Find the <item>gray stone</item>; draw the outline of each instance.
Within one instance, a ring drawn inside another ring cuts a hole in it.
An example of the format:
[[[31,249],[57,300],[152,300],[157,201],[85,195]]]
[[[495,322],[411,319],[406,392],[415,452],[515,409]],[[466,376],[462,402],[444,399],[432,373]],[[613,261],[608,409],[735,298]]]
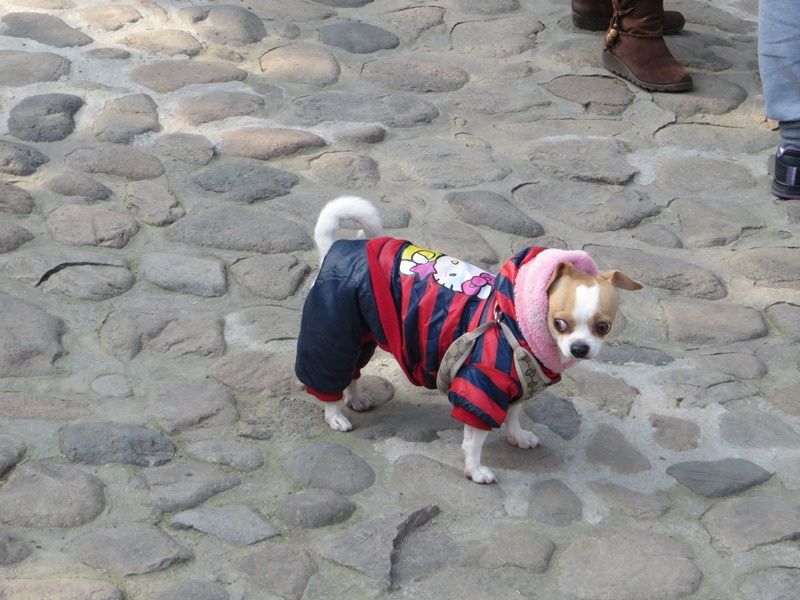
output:
[[[90,522],[102,512],[105,506],[104,484],[99,478],[79,467],[58,464],[47,461],[29,461],[16,467],[0,489],[0,521],[10,526],[23,527],[73,527]]]
[[[146,489],[149,493],[146,504],[164,511],[186,510],[198,506],[214,495],[238,486],[241,482],[239,477],[224,472],[212,466],[191,461],[181,461],[158,467],[149,467],[140,471],[132,480],[133,485]]]
[[[800,258],[800,248],[781,248],[769,247],[767,248],[754,248],[737,251],[732,259],[733,264],[747,277],[753,280],[760,286],[780,288],[800,289],[800,267],[797,262]]]
[[[92,201],[104,200],[108,198],[112,195],[112,190],[106,186],[98,182],[87,175],[80,173],[65,171],[46,182],[46,187],[51,191],[61,195],[82,197]]]
[[[580,430],[581,416],[570,401],[552,394],[545,392],[537,395],[525,405],[524,411],[533,421],[544,425],[563,439],[568,440],[573,439]]]
[[[691,347],[711,346],[723,346],[740,341],[745,341],[765,336],[768,332],[766,323],[761,313],[751,308],[737,305],[714,303],[697,301],[673,300],[663,304],[669,327],[669,335],[673,340]]]
[[[627,415],[633,402],[639,396],[639,390],[629,385],[619,378],[580,367],[577,367],[569,371],[568,376],[575,386],[571,389],[572,395],[595,404],[598,408],[606,410],[620,419]]]
[[[15,250],[34,238],[33,234],[25,228],[16,225],[10,222],[0,221],[0,254],[10,252]]]
[[[364,460],[347,448],[341,445],[315,442],[300,447],[287,455],[283,462],[283,468],[287,475],[304,487],[329,489],[347,495],[358,493],[370,487],[375,482],[375,472]]]
[[[455,100],[455,106],[462,110],[490,115],[503,115],[515,113],[522,113],[533,108],[542,108],[550,105],[551,101],[535,88],[527,86],[519,86],[515,88],[499,90],[493,87],[482,88],[472,87],[468,89],[464,95]]]
[[[741,34],[751,32],[755,29],[755,22],[745,20],[720,7],[709,5],[693,0],[677,0],[674,6],[678,10],[682,11],[686,17],[686,20],[691,23],[714,27],[724,32]]]
[[[31,549],[24,541],[6,531],[0,530],[0,567],[8,566],[24,561],[31,553]],[[2,587],[0,587],[0,593],[2,593]]]
[[[151,600],[230,600],[230,596],[224,587],[217,583],[209,582],[192,581],[175,584],[159,592],[152,596]]]
[[[530,573],[540,574],[546,572],[556,548],[552,540],[542,535],[533,532],[515,528],[511,530],[498,533],[488,544],[479,561],[482,566],[494,569],[506,566],[514,566],[519,567]]]
[[[172,56],[182,54],[189,56],[194,56],[201,52],[203,48],[202,44],[188,32],[178,29],[164,28],[134,32],[127,35],[121,41],[128,46],[152,54],[162,54]]]
[[[104,571],[115,577],[144,574],[166,569],[173,565],[193,558],[194,554],[155,526],[137,523],[132,523],[114,527],[101,528],[80,537],[69,546],[82,562],[90,566]]]
[[[516,188],[512,195],[524,206],[529,214],[540,214],[583,230],[596,232],[613,231],[635,227],[645,219],[658,214],[660,210],[647,196],[636,190],[614,186],[604,186],[572,181],[555,183],[549,182],[528,183]]]
[[[58,208],[48,214],[46,220],[47,225],[54,239],[60,243],[79,246],[94,246],[110,248],[122,248],[139,232],[139,223],[126,213],[111,210],[98,206],[89,206],[77,204],[68,204]]]
[[[29,175],[33,173],[41,166],[49,161],[49,158],[33,147],[28,145],[0,140],[0,172],[15,175]]]
[[[295,338],[300,324],[300,312],[277,306],[252,306],[226,316],[226,335],[237,340],[238,342],[251,347],[258,344],[264,344],[269,341]]]
[[[658,350],[625,344],[605,344],[597,358],[598,360],[609,363],[618,365],[635,364],[645,364],[653,366],[663,366],[672,363],[674,359],[663,352]]]
[[[176,114],[182,121],[195,126],[214,121],[221,120],[232,117],[251,115],[262,111],[264,107],[264,102],[263,98],[254,94],[242,92],[214,91],[200,96],[187,97],[179,102],[176,109]]]
[[[796,416],[800,416],[800,382],[795,381],[785,386],[783,386],[773,391],[769,398],[773,404],[786,414]]]
[[[150,131],[158,131],[160,126],[156,104],[148,94],[131,94],[120,98],[110,100],[105,103],[102,113],[94,123],[92,129],[94,136],[103,141],[119,143],[128,143],[137,135]]]
[[[234,354],[230,353],[215,363],[209,371],[209,375],[239,392],[262,395],[269,398],[280,397],[295,391],[299,391],[302,387],[294,373],[294,353],[271,353],[255,351]]]
[[[579,497],[565,484],[561,481],[556,479],[550,479],[536,483],[530,487],[529,494],[528,517],[542,523],[559,526],[564,526],[582,519],[582,503]]]
[[[102,60],[126,60],[130,58],[131,54],[126,50],[118,48],[112,48],[96,48],[86,51],[88,55],[95,59]]]
[[[727,288],[717,275],[707,269],[683,260],[648,253],[635,249],[612,246],[587,245],[583,248],[596,260],[601,269],[619,269],[637,281],[645,285],[669,290],[684,296],[707,299],[719,299],[727,296]]]
[[[94,392],[101,396],[108,398],[131,398],[134,394],[130,381],[125,375],[119,374],[107,374],[99,376],[92,381],[91,387]]]
[[[775,467],[778,478],[786,489],[793,491],[800,491],[800,456],[778,456],[775,461]]]
[[[202,440],[189,444],[186,449],[189,454],[196,459],[215,464],[219,464],[246,471],[250,471],[260,468],[264,463],[264,459],[260,449],[256,445],[226,440]]]
[[[704,407],[714,403],[722,404],[754,395],[758,389],[747,383],[742,381],[735,375],[730,375],[713,371],[707,371],[691,368],[686,368],[667,371],[654,377],[653,381],[661,387],[665,397],[673,399],[675,406],[688,407],[700,406]]]
[[[356,570],[374,579],[384,588],[398,587],[398,574],[395,569],[403,543],[412,531],[423,526],[440,512],[438,506],[430,505],[408,513],[383,517],[359,524],[325,538],[319,545],[319,552],[324,557]]]
[[[611,138],[576,138],[574,139],[547,139],[536,141],[526,146],[524,154],[531,163],[534,176],[554,177],[561,179],[572,179],[580,181],[614,184],[624,184],[630,181],[638,170],[627,162],[624,157],[629,151],[629,147],[622,141]]]
[[[27,446],[23,440],[9,435],[0,434],[0,478],[17,464],[25,454],[27,450]]]
[[[395,153],[397,167],[402,175],[413,183],[437,189],[444,189],[476,186],[482,183],[502,180],[512,172],[509,166],[498,160],[489,151],[466,148],[459,143],[433,138],[426,141],[400,142],[391,149]]]
[[[117,176],[132,180],[152,179],[164,175],[164,167],[157,157],[145,151],[127,146],[106,145],[77,149],[66,156],[67,165],[85,173],[97,173]]]
[[[327,152],[318,157],[311,160],[310,167],[313,178],[324,183],[348,189],[364,189],[374,187],[380,179],[378,164],[371,157],[348,151],[340,151],[336,152]]]
[[[544,29],[544,24],[533,19],[508,19],[470,21],[457,22],[450,32],[450,39],[453,50],[480,58],[495,58],[500,59],[518,55],[534,47],[536,43],[536,34]]]
[[[171,526],[182,529],[191,528],[241,546],[247,546],[279,535],[278,530],[270,524],[256,511],[246,506],[236,505],[231,505],[220,507],[206,507],[182,512],[174,516],[170,522]]]
[[[185,210],[164,183],[159,180],[146,180],[137,182],[131,182],[126,187],[125,206],[137,219],[147,224],[155,226],[169,225],[185,215]]]
[[[193,84],[218,83],[233,81],[243,81],[246,77],[248,72],[225,63],[196,60],[189,61],[181,60],[166,60],[142,65],[133,69],[130,74],[130,79],[134,82],[159,93],[171,92]]]
[[[440,600],[444,598],[491,598],[495,600],[518,600],[523,597],[520,592],[520,587],[530,588],[531,579],[539,578],[524,577],[523,583],[518,580],[512,583],[504,581],[497,581],[503,576],[496,573],[470,566],[441,569],[433,575],[411,584],[402,589],[401,595],[418,600]],[[503,569],[504,574],[509,572]]]
[[[459,0],[458,6],[465,11],[491,15],[513,12],[519,9],[519,4],[518,0]]]
[[[774,132],[753,128],[744,129],[726,126],[704,125],[696,123],[675,123],[658,131],[655,135],[656,140],[661,144],[710,151],[722,151],[728,154],[748,154],[757,153],[772,148],[776,143]]]
[[[419,233],[420,242],[428,247],[453,257],[484,268],[497,263],[498,258],[494,250],[482,236],[467,226],[457,222],[453,221],[447,223],[428,223],[423,226]]]
[[[605,115],[621,115],[634,100],[633,94],[623,82],[618,79],[607,76],[564,75],[542,85],[549,91],[559,97],[581,104],[590,114]]]
[[[396,588],[402,588],[413,582],[448,568],[460,566],[464,562],[465,556],[460,546],[454,540],[440,532],[429,528],[413,529],[403,540],[396,553],[396,560],[393,564],[391,578]]]
[[[443,23],[445,11],[444,7],[432,6],[414,6],[387,13],[384,17],[404,42],[412,42],[419,38],[423,33],[432,28]]]
[[[222,4],[218,5],[194,6],[181,9],[179,13],[180,18],[195,29],[204,41],[220,44],[248,44],[258,42],[266,36],[266,30],[262,21],[256,14],[240,6]]]
[[[200,246],[266,254],[283,253],[312,248],[311,239],[305,231],[296,224],[269,210],[233,205],[224,207],[214,208],[191,214],[172,225],[166,230],[166,239]]]
[[[91,43],[93,39],[80,31],[69,26],[61,19],[51,15],[40,13],[8,13],[2,19],[5,26],[3,35],[32,39],[43,44],[61,48],[66,47],[81,46]]]
[[[167,357],[178,358],[189,355],[204,357],[221,355],[225,349],[221,320],[216,316],[204,314],[158,314],[136,311],[120,310],[109,313],[100,329],[101,344],[113,355],[123,360],[131,360],[144,351],[163,354]]]
[[[204,297],[217,297],[225,294],[227,290],[227,283],[224,263],[217,258],[202,258],[182,255],[163,253],[144,253],[141,258],[139,266],[139,273],[142,278],[167,290],[191,294]]]
[[[432,122],[439,114],[439,110],[432,104],[412,94],[398,93],[386,94],[356,94],[345,92],[322,92],[300,97],[292,101],[288,116],[291,121],[301,125],[315,125],[324,121],[341,121],[370,123],[377,122],[389,127],[405,128]]]
[[[372,53],[378,50],[396,48],[399,44],[399,38],[394,34],[381,28],[365,23],[354,21],[346,21],[320,27],[319,32],[319,40],[328,45],[338,47],[353,53],[362,54]]]
[[[32,197],[26,191],[11,183],[0,181],[0,213],[19,215],[26,215],[31,213],[34,207],[34,202]]]
[[[315,528],[324,527],[346,521],[356,511],[356,505],[346,497],[334,491],[323,489],[310,489],[299,492],[293,493],[278,499],[277,504],[277,516],[284,522],[293,527],[302,528]]]
[[[250,127],[239,129],[227,130],[221,134],[222,148],[223,154],[266,160],[277,157],[290,155],[304,149],[324,146],[325,142],[322,138],[312,133],[300,130],[263,127]]]
[[[267,166],[257,161],[237,158],[228,162],[212,165],[195,173],[189,178],[190,189],[207,198],[221,199],[233,202],[248,203],[272,199],[289,193],[291,189],[300,180],[294,174]]]
[[[559,596],[565,600],[637,600],[646,598],[650,600],[674,600],[692,594],[699,586],[704,575],[693,562],[693,557],[687,546],[669,537],[638,530],[620,530],[612,532],[590,533],[571,543],[560,557]]]
[[[302,44],[296,44],[272,49],[261,56],[260,61],[261,70],[273,79],[290,83],[300,83],[320,86],[329,85],[337,82],[340,75],[340,66],[334,55],[328,52],[313,46]]]
[[[74,129],[74,115],[83,106],[84,102],[80,97],[67,94],[44,94],[27,97],[13,107],[9,114],[8,127],[11,134],[22,140],[38,142],[51,142],[66,138]]]
[[[300,600],[311,576],[317,572],[317,565],[302,548],[288,543],[272,543],[261,546],[256,550],[235,559],[234,564],[236,568],[247,576],[251,584],[287,600]]]
[[[279,254],[270,256],[255,256],[246,258],[236,262],[230,268],[233,277],[246,288],[256,295],[274,300],[284,300],[295,293],[310,270],[310,266],[289,254]]]
[[[372,144],[380,142],[384,139],[386,132],[384,128],[378,125],[367,125],[359,126],[358,125],[340,132],[336,136],[336,141],[355,143],[368,143]]]
[[[679,233],[685,247],[709,247],[727,245],[739,239],[748,233],[764,227],[764,223],[747,210],[732,203],[723,214],[717,210],[713,203],[696,198],[690,199],[677,199],[670,203],[667,213],[674,215],[676,221],[679,225]]]
[[[655,169],[656,180],[680,182],[676,187],[679,192],[693,195],[703,193],[711,186],[726,190],[738,190],[755,186],[755,180],[746,168],[735,163],[728,161],[696,157],[687,158],[681,157],[667,160],[656,164]],[[736,211],[734,218],[747,218],[745,211]],[[722,220],[713,216],[703,218],[707,221],[717,222]],[[690,235],[697,232],[698,227],[689,229]],[[686,202],[681,205],[686,209]],[[715,241],[715,235],[710,241]],[[720,245],[716,243],[707,245]],[[701,236],[700,242],[704,241]]]
[[[620,431],[604,424],[599,424],[586,445],[586,453],[588,461],[593,464],[600,464],[608,467],[616,473],[627,474],[637,473],[651,469],[650,461],[628,441]]]
[[[666,495],[660,493],[654,494],[646,494],[632,490],[616,484],[604,482],[591,482],[590,487],[603,498],[613,511],[639,519],[656,519],[670,508],[671,502]]]
[[[206,165],[214,158],[214,146],[208,139],[200,135],[180,133],[174,133],[161,136],[158,140],[154,148],[155,151],[188,164],[197,165]]]
[[[172,434],[203,424],[208,421],[229,424],[235,420],[235,397],[229,389],[211,380],[202,379],[197,381],[183,380],[159,384],[152,393],[149,400],[148,413],[165,431]]]
[[[717,115],[726,113],[736,108],[743,103],[747,96],[746,90],[737,84],[715,75],[700,73],[692,73],[693,87],[692,91],[685,94],[653,93],[653,99],[657,105],[676,114],[680,118],[685,118],[700,114],[708,114]]]
[[[0,377],[21,377],[52,374],[54,370],[54,363],[64,352],[61,342],[61,338],[65,331],[65,324],[61,319],[48,313],[34,305],[0,292]]]
[[[80,17],[86,22],[96,27],[109,31],[116,31],[130,23],[134,23],[140,20],[143,16],[133,6],[127,5],[102,4],[88,7],[79,11]]]
[[[651,413],[649,416],[649,421],[653,429],[653,436],[657,444],[662,447],[677,452],[682,452],[698,448],[701,430],[697,424],[687,420],[671,416]]]
[[[781,302],[770,305],[767,309],[767,314],[771,322],[778,330],[782,334],[790,340],[794,342],[800,342],[800,306],[790,303],[784,302]]]
[[[362,77],[368,81],[379,86],[397,90],[412,92],[445,92],[459,89],[465,85],[469,79],[468,73],[460,68],[437,62],[401,59],[386,59],[366,63],[361,70]]]
[[[105,422],[83,422],[85,423],[63,425],[59,431],[59,442],[60,450],[69,461],[90,464],[100,464],[117,463],[144,466],[161,465],[171,460],[176,450],[175,445],[167,438],[158,432],[148,428],[132,424]]]
[[[800,448],[800,433],[777,417],[771,414],[748,408],[741,408],[724,413],[721,417],[719,427],[723,439],[732,444],[747,448]]]
[[[800,586],[800,569],[792,568],[771,568],[747,576],[739,590],[741,600],[792,600]]]
[[[772,473],[744,459],[732,458],[727,458],[716,461],[691,461],[673,464],[666,469],[666,473],[698,495],[715,498],[736,494],[766,481],[771,477]]]
[[[0,581],[0,594],[11,600],[20,600],[32,598],[43,600],[123,600],[122,592],[106,582],[74,579],[47,580],[38,579],[7,579]]]
[[[355,7],[361,7],[373,1],[371,0],[320,0],[319,3],[329,6],[336,7],[342,7],[346,8]]]
[[[708,354],[692,357],[691,361],[701,371],[712,371],[723,373],[741,379],[756,379],[764,377],[767,373],[767,366],[761,359],[749,353],[737,352],[722,352],[713,354]]]
[[[750,550],[759,546],[785,541],[800,539],[800,507],[784,499],[764,496],[748,496],[725,499],[715,504],[703,515],[701,522],[711,536],[716,545],[726,550],[733,551]]]
[[[62,56],[47,52],[30,52],[11,50],[0,50],[0,85],[11,87],[21,87],[40,82],[55,81],[70,71],[70,61]]]
[[[475,191],[452,192],[443,197],[449,204],[459,219],[472,225],[489,227],[504,232],[526,237],[538,237],[544,234],[544,230],[541,224],[534,220],[507,201],[504,196],[490,191],[474,190]]]
[[[657,223],[648,223],[640,226],[632,232],[632,237],[649,245],[665,248],[682,248],[683,244],[680,238],[669,228]]]
[[[63,269],[48,276],[41,284],[41,288],[48,292],[86,300],[101,301],[125,293],[134,285],[135,278],[128,268],[124,266],[97,264],[78,264],[76,265],[68,265]]]
[[[438,432],[456,429],[460,425],[450,417],[450,408],[446,406],[425,404],[421,405],[403,402],[393,403],[391,413],[385,414],[375,413],[366,417],[354,433],[356,436],[368,439],[384,439],[392,437],[396,437],[409,442],[430,442],[438,439]],[[377,400],[382,398],[372,396]]]

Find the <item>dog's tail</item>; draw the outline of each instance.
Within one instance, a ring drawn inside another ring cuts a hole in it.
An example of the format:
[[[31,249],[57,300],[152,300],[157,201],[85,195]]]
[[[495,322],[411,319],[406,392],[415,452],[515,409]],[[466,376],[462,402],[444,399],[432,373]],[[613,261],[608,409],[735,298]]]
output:
[[[320,257],[320,265],[334,242],[336,232],[339,228],[342,219],[355,219],[364,229],[359,231],[359,237],[375,237],[381,234],[383,229],[381,218],[375,206],[365,199],[353,196],[342,196],[325,205],[319,215],[314,232],[314,238]]]

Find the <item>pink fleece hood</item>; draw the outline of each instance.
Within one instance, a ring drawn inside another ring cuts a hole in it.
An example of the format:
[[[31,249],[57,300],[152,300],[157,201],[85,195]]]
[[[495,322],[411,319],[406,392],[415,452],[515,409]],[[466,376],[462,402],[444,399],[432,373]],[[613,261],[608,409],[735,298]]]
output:
[[[528,262],[524,263],[517,273],[514,289],[514,302],[517,322],[524,337],[540,362],[547,368],[559,374],[574,364],[575,360],[564,360],[561,353],[550,332],[548,322],[549,299],[546,288],[553,273],[562,262],[571,263],[576,270],[591,276],[598,276],[598,268],[592,258],[584,251],[571,251],[556,249],[545,249]]]

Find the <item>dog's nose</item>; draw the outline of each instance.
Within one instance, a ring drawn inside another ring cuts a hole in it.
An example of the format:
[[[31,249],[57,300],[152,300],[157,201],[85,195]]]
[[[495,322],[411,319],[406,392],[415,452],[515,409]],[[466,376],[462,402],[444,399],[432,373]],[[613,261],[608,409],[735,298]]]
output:
[[[588,355],[590,350],[590,346],[583,342],[577,342],[570,345],[570,350],[572,355],[577,358],[584,358]]]

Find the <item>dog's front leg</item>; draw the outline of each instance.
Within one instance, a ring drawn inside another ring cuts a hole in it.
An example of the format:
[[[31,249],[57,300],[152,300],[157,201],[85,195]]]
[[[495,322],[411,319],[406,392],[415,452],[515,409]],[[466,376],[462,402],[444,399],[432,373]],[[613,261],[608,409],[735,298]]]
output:
[[[334,402],[324,402],[325,416],[325,420],[333,430],[345,432],[352,430],[352,425],[348,419],[343,415],[342,408],[345,402],[341,400]]]
[[[488,468],[480,464],[482,448],[484,442],[489,432],[465,424],[464,429],[464,434],[462,446],[465,456],[465,475],[473,480],[474,482],[483,484],[496,482],[496,478],[493,472]]]
[[[510,406],[506,417],[507,435],[507,440],[509,444],[524,449],[530,449],[540,445],[540,440],[533,432],[523,429],[519,421],[519,417],[523,407],[522,402],[516,402]]]

